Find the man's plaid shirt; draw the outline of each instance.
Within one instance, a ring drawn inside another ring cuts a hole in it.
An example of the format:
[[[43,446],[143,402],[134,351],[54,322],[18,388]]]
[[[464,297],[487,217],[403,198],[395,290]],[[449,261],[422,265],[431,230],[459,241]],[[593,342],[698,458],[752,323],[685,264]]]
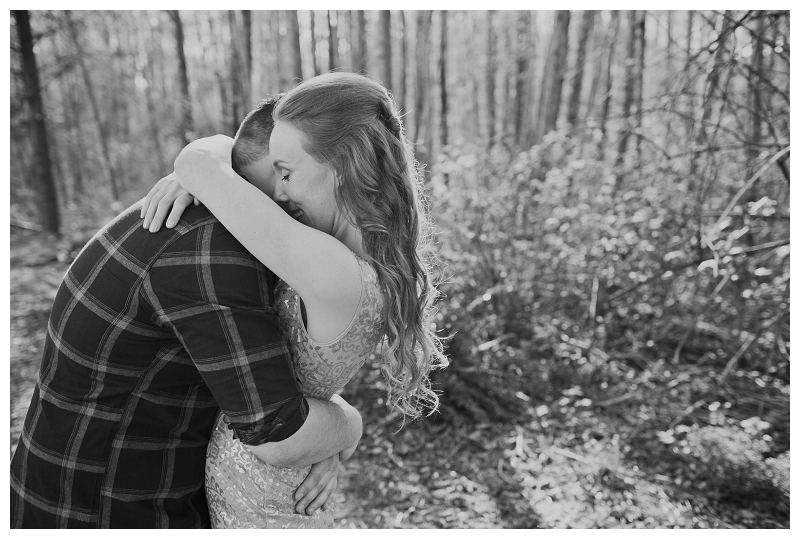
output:
[[[275,278],[203,207],[190,207],[177,227],[152,234],[143,229],[136,204],[98,233],[75,259],[58,291],[50,317],[39,378],[11,469],[11,527],[209,527],[209,519],[204,488],[205,450],[220,407],[240,440],[251,445],[289,438],[304,422],[308,407],[289,369],[289,352],[280,338],[270,299]]]

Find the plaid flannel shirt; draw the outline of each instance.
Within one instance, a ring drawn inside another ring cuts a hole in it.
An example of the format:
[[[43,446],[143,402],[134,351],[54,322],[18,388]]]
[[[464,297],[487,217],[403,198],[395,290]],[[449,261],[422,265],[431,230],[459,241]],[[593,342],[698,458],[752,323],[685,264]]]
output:
[[[152,234],[143,229],[137,203],[94,236],[71,265],[57,293],[48,326],[40,374],[11,468],[11,527],[209,527],[209,519],[204,487],[206,448],[218,410],[222,410],[237,436],[246,444],[285,440],[304,423],[308,407],[290,371],[288,350],[280,338],[270,299],[275,277],[247,251],[204,207],[190,207],[177,227]]]

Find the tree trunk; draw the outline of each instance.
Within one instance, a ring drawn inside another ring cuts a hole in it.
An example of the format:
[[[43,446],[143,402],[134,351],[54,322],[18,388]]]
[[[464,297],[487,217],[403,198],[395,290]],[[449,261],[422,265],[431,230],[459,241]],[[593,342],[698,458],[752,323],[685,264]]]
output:
[[[666,78],[668,86],[673,76],[673,60],[674,56],[673,49],[673,12],[669,10],[667,11],[666,32],[667,36],[666,63]],[[671,117],[667,115],[666,120],[665,148],[669,154],[670,148],[672,124]]]
[[[413,139],[416,145],[415,151],[417,159],[421,164],[425,164],[430,148],[430,114],[429,110],[430,68],[429,64],[430,48],[430,31],[432,16],[432,10],[418,10],[417,15],[416,42],[416,82],[414,116],[415,120],[415,129]]]
[[[285,73],[285,61],[283,56],[285,48],[280,37],[280,16],[287,12],[280,12],[276,11],[269,14],[269,27],[272,38],[270,42],[274,50],[275,66],[277,82],[276,87],[270,88],[268,92],[261,89],[256,97],[260,100],[268,94],[281,92],[286,90],[288,86]]]
[[[391,39],[391,18],[389,10],[379,10],[379,24],[377,54],[377,75],[380,82],[389,89],[392,90],[392,62]]]
[[[578,46],[577,50],[575,72],[573,78],[572,91],[567,110],[567,121],[569,126],[574,128],[577,122],[580,111],[582,87],[586,57],[586,49],[589,37],[594,24],[595,11],[588,10],[583,13],[582,18]]]
[[[491,10],[487,12],[487,32],[486,75],[487,84],[486,91],[487,119],[487,138],[488,150],[494,145],[495,132],[496,106],[495,95],[496,57],[496,40],[493,26],[495,17],[495,11]]]
[[[192,112],[187,69],[184,48],[184,40],[183,27],[178,10],[169,10],[169,14],[175,26],[175,40],[179,64],[178,68],[181,93],[180,105],[181,111],[180,137],[184,146],[190,142],[193,138],[192,134],[193,128]]]
[[[108,148],[108,135],[107,130],[100,117],[99,106],[94,92],[94,88],[84,57],[84,52],[79,40],[76,27],[69,11],[66,11],[65,14],[70,35],[74,46],[76,50],[76,56],[80,66],[92,112],[95,126],[101,151],[101,158],[100,162],[103,175],[110,187],[113,201],[118,201],[120,197],[117,182],[111,164]]]
[[[136,49],[144,50],[144,54],[135,59],[134,64],[139,75],[145,82],[144,87],[145,101],[148,114],[148,124],[150,131],[150,136],[157,162],[156,169],[166,171],[167,165],[162,144],[159,125],[161,118],[158,112],[156,102],[153,96],[153,87],[152,46],[154,42],[151,29],[146,17],[144,21],[140,21],[139,28],[143,30],[139,33],[139,41]],[[140,43],[143,38],[145,43]],[[143,61],[138,61],[139,57]]]
[[[559,115],[564,75],[566,68],[566,61],[568,53],[568,38],[570,15],[569,10],[561,10],[556,12],[555,26],[551,39],[542,82],[542,95],[536,124],[538,129],[534,142],[539,143],[545,134],[556,129],[557,120]]]
[[[692,43],[693,25],[693,11],[689,10],[687,16],[686,53],[685,51],[686,61],[684,66],[683,75],[685,81],[684,92],[687,105],[685,127],[687,140],[691,140],[694,133],[694,85],[691,80]]]
[[[613,84],[612,69],[614,58],[614,52],[620,25],[620,20],[619,11],[614,10],[610,13],[612,18],[611,25],[611,29],[609,35],[609,44],[607,56],[606,71],[606,82],[602,110],[599,122],[599,127],[601,134],[601,138],[598,149],[598,159],[602,161],[604,158],[605,145],[607,144],[607,122],[609,115]]]
[[[310,40],[312,63],[313,72],[312,75],[315,76],[320,74],[319,64],[317,58],[317,46],[315,16],[315,11],[310,9]]]
[[[329,53],[328,66],[329,70],[334,70],[340,67],[338,48],[339,48],[338,29],[338,14],[334,11],[328,10],[328,32],[329,30],[328,49]],[[334,17],[336,20],[336,24],[334,24]]]
[[[357,10],[355,29],[355,34],[353,38],[353,49],[355,53],[353,61],[353,66],[356,72],[367,75],[367,50],[366,27],[366,18],[363,10]]]
[[[244,108],[245,115],[253,106],[252,97],[252,16],[250,10],[241,10],[243,28],[241,44],[242,48],[243,68],[243,86]]]
[[[285,11],[288,33],[287,31],[289,42],[291,75],[294,85],[298,84],[303,80],[302,69],[302,65],[299,28],[298,15],[296,11]]]
[[[448,100],[447,79],[446,75],[447,69],[447,55],[448,11],[443,9],[440,13],[441,28],[440,39],[439,72],[440,95],[441,115],[441,123],[440,138],[442,147],[447,146],[449,138],[447,117],[448,113]]]
[[[235,133],[246,111],[244,103],[244,97],[243,84],[244,78],[243,59],[240,53],[240,48],[238,44],[240,40],[240,34],[236,20],[236,15],[234,10],[227,10],[228,19],[229,41],[228,45],[230,62],[228,76],[231,92],[231,102],[230,115],[227,119],[229,133]]]
[[[60,224],[60,218],[55,180],[53,176],[46,122],[45,112],[42,100],[38,69],[34,47],[34,41],[30,23],[30,16],[28,11],[14,10],[13,14],[19,38],[22,62],[24,84],[31,117],[31,127],[34,155],[32,160],[33,183],[37,186],[39,211],[43,229],[54,234],[59,234]]]
[[[638,40],[639,42],[637,51],[636,90],[636,149],[637,159],[641,159],[642,126],[644,113],[643,107],[644,99],[644,78],[646,35],[646,10],[639,11],[639,19],[637,23]]]
[[[635,83],[634,76],[635,59],[636,37],[636,11],[631,9],[628,13],[628,36],[625,65],[625,80],[622,118],[625,124],[620,135],[617,152],[616,165],[621,165],[624,161],[627,148],[628,139],[632,130],[632,122],[630,116],[634,98]]]
[[[408,41],[406,35],[408,27],[405,11],[401,10],[400,17],[402,28],[400,35],[401,58],[400,63],[399,84],[397,84],[394,93],[395,101],[399,109],[403,115],[406,111],[407,89],[408,88],[407,81],[408,47]]]
[[[512,113],[514,120],[514,140],[517,147],[524,142],[530,142],[529,137],[525,136],[526,126],[524,120],[528,115],[529,106],[528,85],[529,60],[532,56],[530,48],[531,12],[527,10],[519,11],[519,17],[517,21],[516,68],[515,77],[515,99]]]

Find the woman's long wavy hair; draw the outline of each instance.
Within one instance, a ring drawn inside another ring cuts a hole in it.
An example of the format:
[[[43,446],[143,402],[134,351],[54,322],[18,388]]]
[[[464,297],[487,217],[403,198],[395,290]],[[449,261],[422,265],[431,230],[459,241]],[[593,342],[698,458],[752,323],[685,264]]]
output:
[[[364,76],[344,72],[323,74],[298,85],[283,97],[273,112],[274,121],[285,121],[304,134],[304,150],[317,160],[331,167],[337,179],[335,198],[338,208],[362,234],[364,249],[372,259],[385,295],[387,345],[382,352],[382,369],[388,383],[388,404],[412,419],[420,417],[426,408],[430,414],[438,408],[438,397],[431,388],[428,376],[432,369],[445,367],[448,363],[433,324],[434,304],[439,294],[432,279],[432,267],[437,261],[432,246],[432,229],[420,173],[394,102],[384,86]]]

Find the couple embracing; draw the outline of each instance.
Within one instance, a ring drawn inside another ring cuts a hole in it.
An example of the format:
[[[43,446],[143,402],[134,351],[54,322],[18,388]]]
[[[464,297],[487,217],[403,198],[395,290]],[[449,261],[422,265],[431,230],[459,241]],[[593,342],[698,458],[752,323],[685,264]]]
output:
[[[384,86],[358,74],[330,73],[306,81],[284,95],[265,100],[245,118],[234,140],[220,135],[189,143],[175,161],[175,172],[159,181],[147,196],[98,232],[75,259],[58,291],[50,318],[39,378],[11,466],[11,527],[264,528],[330,527],[339,461],[351,457],[363,432],[360,414],[337,394],[375,350],[388,386],[387,403],[411,419],[439,404],[427,381],[430,370],[447,364],[430,318],[437,293],[431,279],[430,226],[419,172],[394,103]]]

